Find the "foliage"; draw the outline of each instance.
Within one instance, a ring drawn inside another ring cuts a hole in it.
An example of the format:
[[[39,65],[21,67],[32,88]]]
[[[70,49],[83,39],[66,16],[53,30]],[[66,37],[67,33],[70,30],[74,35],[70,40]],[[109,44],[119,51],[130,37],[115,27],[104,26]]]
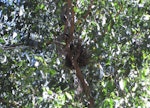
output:
[[[12,3],[4,2],[0,2],[0,79],[0,105],[2,108],[11,107],[37,107],[41,108],[46,107],[62,108],[87,107],[88,99],[80,90],[79,84],[76,84],[76,79],[78,81],[74,71],[69,69],[65,66],[65,61],[64,54],[65,56],[64,45],[65,43],[62,38],[62,34],[64,31],[64,19],[62,19],[64,7],[66,3],[62,0],[20,0],[20,2],[13,1]],[[91,90],[91,94],[94,98],[96,108],[103,108],[108,107],[112,108],[123,107],[149,107],[150,91],[150,22],[150,2],[145,0],[101,0],[93,1],[91,8],[90,5],[92,0],[73,0],[75,16],[75,36],[81,39],[83,44],[89,48],[89,52],[92,56],[87,66],[86,66],[81,69],[84,77],[90,86]]]

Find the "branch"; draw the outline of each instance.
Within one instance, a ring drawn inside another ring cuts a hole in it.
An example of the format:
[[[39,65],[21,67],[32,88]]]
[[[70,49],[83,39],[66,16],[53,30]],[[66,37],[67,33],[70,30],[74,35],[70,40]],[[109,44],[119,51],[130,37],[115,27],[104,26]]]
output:
[[[89,102],[89,106],[87,107],[92,108],[94,107],[94,100],[92,96],[91,95],[90,87],[89,86],[87,82],[84,78],[81,71],[79,66],[77,62],[77,60],[73,59],[72,62],[74,67],[76,71],[76,75],[80,81],[81,83],[81,85],[86,96]]]
[[[64,46],[64,44],[58,41],[53,41],[39,42],[34,40],[30,40],[30,43],[26,44],[27,43],[18,43],[10,45],[5,46],[5,45],[0,46],[0,48],[4,49],[5,50],[9,50],[17,48],[23,46],[25,48],[29,48],[29,47],[33,48],[42,49],[42,45],[46,44],[46,46],[50,45],[51,44],[55,44],[60,46]]]
[[[68,6],[67,8],[68,12],[67,10],[67,15],[66,19],[67,18],[64,29],[64,35],[68,33],[66,33],[67,29],[69,30],[68,37],[66,41],[66,47],[65,49],[69,58],[71,61],[73,66],[76,71],[76,75],[80,81],[81,85],[86,96],[88,101],[89,101],[89,108],[93,108],[94,104],[94,100],[92,96],[91,95],[90,87],[89,86],[87,82],[84,78],[81,71],[78,63],[77,60],[78,59],[80,55],[80,51],[79,51],[78,50],[76,55],[74,55],[72,54],[70,48],[71,41],[72,43],[74,38],[73,36],[74,34],[74,27],[75,29],[74,20],[75,14],[73,8],[72,2],[71,1],[73,0],[67,0],[67,6]],[[84,17],[85,18],[87,17],[90,12],[92,4],[91,4],[90,5],[87,12]],[[92,0],[91,0],[91,3],[94,1]],[[70,26],[67,24],[70,23]],[[71,22],[68,22],[69,21]],[[79,49],[80,50],[80,47]]]
[[[68,37],[66,44],[66,49],[69,49],[69,46],[73,39],[74,27],[74,14],[75,16],[74,12],[71,0],[67,0],[68,6],[67,8],[66,6],[67,10],[67,20],[65,24],[64,30],[64,34],[68,34],[69,35],[69,39]],[[69,33],[66,33],[67,29],[69,29]],[[71,11],[71,16],[70,14]],[[70,25],[69,26],[69,24],[70,24]]]

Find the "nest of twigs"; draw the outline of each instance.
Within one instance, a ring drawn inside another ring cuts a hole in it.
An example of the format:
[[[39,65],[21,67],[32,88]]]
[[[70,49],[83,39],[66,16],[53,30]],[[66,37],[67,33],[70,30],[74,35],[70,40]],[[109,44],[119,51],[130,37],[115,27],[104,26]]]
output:
[[[90,60],[91,55],[87,47],[86,46],[81,44],[81,42],[74,42],[70,44],[70,49],[66,56],[65,61],[65,65],[70,69],[74,69],[74,67],[72,63],[72,60],[76,57],[78,58],[76,59],[78,64],[80,68],[86,66],[89,62],[89,58]]]

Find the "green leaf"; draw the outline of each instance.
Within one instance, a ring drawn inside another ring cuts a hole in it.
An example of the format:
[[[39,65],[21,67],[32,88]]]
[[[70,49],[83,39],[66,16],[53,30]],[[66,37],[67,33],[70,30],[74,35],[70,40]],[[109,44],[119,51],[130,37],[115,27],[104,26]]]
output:
[[[50,73],[53,77],[56,73],[56,71],[52,69],[50,69]]]
[[[48,89],[48,94],[51,95],[53,94],[53,91],[49,90]]]
[[[79,8],[77,7],[75,7],[73,8],[76,13],[80,12]]]
[[[5,43],[4,39],[0,38],[0,42],[1,44]]]
[[[41,4],[40,7],[40,9],[44,9],[45,5],[44,7],[44,4]]]
[[[65,94],[69,100],[72,100],[73,99],[70,93],[66,92],[65,93]]]
[[[47,64],[44,59],[43,57],[39,56],[34,56],[36,60],[38,60],[44,64],[46,67],[47,65]]]
[[[110,99],[109,98],[105,99],[105,101],[103,103],[103,108],[113,108],[114,107],[114,103],[113,99]]]
[[[3,50],[0,46],[0,53],[4,51]]]
[[[119,82],[120,89],[123,90],[124,90],[127,82],[125,81],[127,80],[121,79]]]

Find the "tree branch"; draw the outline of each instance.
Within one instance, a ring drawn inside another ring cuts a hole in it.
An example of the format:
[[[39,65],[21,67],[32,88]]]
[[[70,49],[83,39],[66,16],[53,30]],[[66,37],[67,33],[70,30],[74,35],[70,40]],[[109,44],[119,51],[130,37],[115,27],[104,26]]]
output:
[[[89,106],[87,107],[92,108],[94,107],[94,100],[92,96],[91,95],[90,87],[89,86],[87,82],[84,78],[81,71],[79,66],[77,62],[77,60],[73,59],[72,62],[74,67],[76,71],[76,75],[80,81],[81,85],[86,96],[89,102]]]
[[[76,75],[80,81],[81,85],[86,96],[88,101],[89,101],[89,106],[87,107],[92,108],[94,107],[94,100],[92,96],[91,95],[90,87],[89,86],[87,82],[84,78],[81,71],[78,63],[77,60],[78,59],[80,55],[80,51],[76,51],[78,53],[74,55],[71,52],[70,45],[72,41],[73,43],[74,35],[73,37],[74,33],[74,26],[75,28],[74,22],[75,12],[74,14],[73,6],[71,0],[67,0],[67,7],[66,7],[68,11],[67,12],[67,18],[64,29],[64,33],[65,35],[67,30],[69,27],[69,32],[68,36],[69,35],[66,42],[66,47],[65,49],[67,53],[67,55],[71,61],[73,66],[76,71]],[[92,4],[91,3],[87,12],[84,17],[85,18],[87,17],[90,12]],[[70,26],[67,24],[70,23]],[[93,2],[93,0],[90,1]],[[80,48],[78,49],[80,50]],[[68,22],[69,21],[71,22]]]

